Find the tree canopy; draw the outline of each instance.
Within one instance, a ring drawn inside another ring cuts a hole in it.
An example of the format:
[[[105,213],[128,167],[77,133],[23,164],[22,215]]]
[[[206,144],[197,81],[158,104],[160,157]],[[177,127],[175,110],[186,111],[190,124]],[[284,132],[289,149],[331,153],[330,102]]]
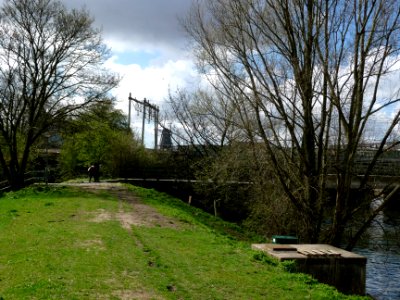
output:
[[[298,214],[299,233],[304,241],[313,242],[322,241],[338,245],[342,242],[347,227],[362,207],[369,207],[370,202],[352,198],[352,187],[362,192],[368,189],[369,178],[380,156],[400,143],[396,133],[400,119],[398,86],[391,86],[389,90],[386,84],[398,70],[399,64],[400,3],[395,0],[303,0],[299,1],[257,0],[203,0],[194,5],[188,17],[183,20],[184,28],[190,37],[200,70],[213,88],[206,98],[198,92],[191,95],[191,105],[187,104],[188,95],[182,93],[172,96],[172,103],[192,135],[203,141],[214,140],[217,132],[220,143],[229,143],[233,140],[246,142],[256,153],[262,149],[271,166],[281,190]],[[351,185],[359,174],[355,167],[357,154],[366,144],[374,147],[374,151],[355,187]],[[381,116],[385,116],[385,124],[379,127],[378,134],[373,137],[369,135],[371,129]],[[336,184],[336,195],[329,198],[326,191],[329,182]],[[198,105],[208,98],[208,107],[201,112]],[[201,115],[207,131],[195,121]]]
[[[0,163],[3,173],[14,190],[22,186],[31,148],[39,138],[52,127],[62,126],[62,122],[67,116],[102,97],[118,83],[118,78],[106,70],[102,66],[110,53],[101,40],[101,32],[93,26],[93,19],[85,9],[67,10],[61,2],[56,0],[5,0],[0,10],[0,114]]]
[[[139,141],[128,127],[127,117],[119,110],[114,107],[114,102],[109,99],[103,99],[102,101],[96,102],[89,105],[77,115],[68,119],[63,131],[63,144],[60,161],[62,176],[66,178],[78,176],[85,174],[89,166],[95,164],[100,166],[102,175],[113,177],[126,177],[131,176],[132,170],[146,163],[147,155],[144,148]]]

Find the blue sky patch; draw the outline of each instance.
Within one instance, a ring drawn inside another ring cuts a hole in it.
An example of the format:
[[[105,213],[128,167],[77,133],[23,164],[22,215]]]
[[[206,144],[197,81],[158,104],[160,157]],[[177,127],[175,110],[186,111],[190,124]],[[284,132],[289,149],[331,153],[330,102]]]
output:
[[[143,68],[148,67],[151,63],[154,60],[160,57],[160,53],[154,52],[155,53],[147,52],[141,52],[135,51],[137,52],[132,52],[114,53],[117,58],[115,62],[118,64],[126,65],[135,64],[139,65]]]

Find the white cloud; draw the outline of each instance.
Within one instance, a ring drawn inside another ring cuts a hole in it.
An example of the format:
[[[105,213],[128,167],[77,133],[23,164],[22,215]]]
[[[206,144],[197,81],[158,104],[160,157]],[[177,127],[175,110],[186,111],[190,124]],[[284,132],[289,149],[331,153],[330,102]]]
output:
[[[158,103],[162,102],[168,95],[168,90],[184,86],[189,82],[188,79],[193,78],[197,75],[194,70],[193,63],[189,60],[180,60],[174,61],[170,60],[164,64],[160,65],[156,65],[152,64],[147,67],[143,67],[138,64],[134,64],[124,65],[116,63],[116,55],[107,62],[105,66],[112,71],[118,73],[122,78],[119,86],[113,91],[113,95],[119,99],[126,99],[131,91],[132,96],[139,98],[145,98],[149,99],[153,102]]]

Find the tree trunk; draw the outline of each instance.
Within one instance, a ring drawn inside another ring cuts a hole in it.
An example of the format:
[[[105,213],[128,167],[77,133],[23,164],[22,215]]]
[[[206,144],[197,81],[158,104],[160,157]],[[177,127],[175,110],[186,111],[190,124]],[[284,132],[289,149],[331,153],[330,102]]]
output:
[[[11,189],[11,190],[15,191],[20,189],[24,187],[25,186],[25,182],[24,173],[16,172],[12,172],[12,176],[8,179]]]

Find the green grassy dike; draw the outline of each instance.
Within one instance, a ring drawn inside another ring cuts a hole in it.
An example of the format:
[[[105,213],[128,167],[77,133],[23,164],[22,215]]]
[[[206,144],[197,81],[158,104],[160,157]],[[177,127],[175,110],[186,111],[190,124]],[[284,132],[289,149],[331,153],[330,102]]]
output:
[[[118,213],[134,213],[135,207],[120,200],[108,191],[90,192],[73,187],[31,187],[18,192],[11,192],[0,196],[0,299],[219,299],[364,299],[360,297],[342,295],[333,288],[318,283],[307,275],[286,272],[284,266],[250,249],[251,239],[236,226],[226,223],[165,194],[136,187],[128,187],[130,191],[141,198],[143,202],[155,208],[160,213],[171,218],[173,226],[132,226],[129,230],[121,226],[121,222],[114,218],[98,218],[102,215],[112,216]]]

